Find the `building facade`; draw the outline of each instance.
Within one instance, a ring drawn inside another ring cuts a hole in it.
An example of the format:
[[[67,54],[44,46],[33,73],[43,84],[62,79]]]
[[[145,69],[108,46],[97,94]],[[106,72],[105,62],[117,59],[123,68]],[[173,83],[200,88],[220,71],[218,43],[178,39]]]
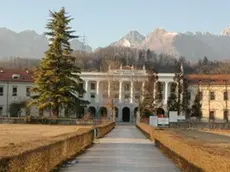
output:
[[[220,75],[222,74],[216,75],[199,75],[195,74],[197,75],[188,75],[186,76],[189,82],[190,102],[191,106],[193,104],[196,94],[200,95],[201,102],[202,120],[207,122],[208,121],[213,121],[220,122],[227,121],[229,120],[230,104],[230,99],[229,95],[230,91],[230,75]]]
[[[102,114],[108,116],[113,115],[117,122],[135,122],[136,112],[139,105],[139,100],[145,85],[148,80],[148,74],[145,68],[138,70],[128,66],[124,67],[121,66],[120,68],[115,70],[109,69],[108,72],[82,72],[80,75],[83,80],[82,86],[86,90],[86,94],[82,95],[78,95],[81,99],[88,100],[90,103],[84,110],[83,114],[89,112],[94,117],[99,118]],[[229,94],[230,90],[230,75],[189,75],[185,76],[189,82],[189,88],[188,88],[190,104],[192,106],[195,97],[198,92],[202,97],[201,101],[202,107],[203,120],[207,121],[212,120],[219,121],[228,120],[230,108]],[[9,116],[9,107],[12,102],[28,100],[30,97],[29,89],[33,86],[32,73],[27,70],[0,70],[0,116]],[[172,84],[176,82],[174,81],[175,73],[158,73],[158,78],[157,82],[160,82],[162,86],[162,103],[161,107],[167,112],[167,104],[168,98],[173,90]],[[35,107],[30,109],[30,115],[38,115],[38,111]],[[26,115],[23,110],[20,115]],[[72,117],[77,117],[74,113]],[[113,110],[109,109],[113,106]]]
[[[117,122],[130,122],[135,121],[135,114],[137,110],[139,103],[139,99],[142,91],[148,79],[148,75],[144,66],[142,70],[135,69],[132,67],[122,67],[122,65],[119,69],[113,70],[109,69],[108,72],[82,72],[80,75],[83,80],[82,86],[87,92],[83,95],[78,95],[81,99],[88,100],[90,103],[85,109],[83,113],[89,112],[95,117],[99,117],[103,113],[108,116],[113,112]],[[0,115],[9,116],[9,112],[8,112],[10,104],[15,101],[22,101],[30,99],[30,94],[29,90],[33,85],[32,75],[29,71],[19,70],[1,70],[0,75]],[[163,99],[162,104],[165,106],[167,103],[167,99],[170,92],[170,86],[173,81],[175,74],[171,73],[159,73],[158,76],[158,82],[161,82],[163,87],[162,91]],[[29,111],[31,115],[37,115],[38,113],[37,108],[33,108]],[[114,110],[110,112],[109,108],[112,104]],[[20,115],[25,115],[24,110]]]

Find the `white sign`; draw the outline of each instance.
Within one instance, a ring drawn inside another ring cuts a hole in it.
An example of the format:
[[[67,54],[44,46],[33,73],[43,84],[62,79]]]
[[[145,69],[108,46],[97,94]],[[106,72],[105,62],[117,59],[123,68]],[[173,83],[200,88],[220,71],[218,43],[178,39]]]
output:
[[[186,119],[184,115],[180,115],[179,117],[178,115],[178,120],[181,121],[187,120]]]
[[[178,118],[177,111],[170,111],[169,114],[169,122],[178,122]]]
[[[153,126],[157,127],[158,123],[158,117],[156,116],[150,116],[149,120],[149,124]]]
[[[158,118],[158,124],[161,125],[168,125],[169,123],[169,118]]]

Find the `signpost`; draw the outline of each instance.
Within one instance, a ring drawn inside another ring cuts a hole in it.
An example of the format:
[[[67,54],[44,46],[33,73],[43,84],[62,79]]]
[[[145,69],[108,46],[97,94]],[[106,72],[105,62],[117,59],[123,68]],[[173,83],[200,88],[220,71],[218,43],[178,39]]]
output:
[[[169,114],[169,122],[175,123],[173,122],[178,122],[178,118],[177,111],[170,111]]]
[[[158,124],[158,127],[168,127],[169,123],[169,118],[158,118],[158,122],[157,120]]]
[[[150,116],[149,120],[149,124],[156,127],[158,126],[158,117],[156,116]]]

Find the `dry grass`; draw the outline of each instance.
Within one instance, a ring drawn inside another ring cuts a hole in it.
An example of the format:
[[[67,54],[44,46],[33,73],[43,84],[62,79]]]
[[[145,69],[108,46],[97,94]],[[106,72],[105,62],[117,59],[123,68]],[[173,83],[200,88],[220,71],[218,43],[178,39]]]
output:
[[[0,124],[0,157],[14,155],[21,153],[25,151],[33,149],[40,146],[46,145],[55,141],[61,138],[69,137],[70,135],[83,133],[84,132],[88,131],[93,127],[87,126],[60,126],[54,125],[56,126],[42,125],[36,125],[4,124]]]
[[[205,132],[217,134],[223,135],[230,136],[230,130],[222,129],[200,129],[200,131]]]
[[[230,137],[226,136],[209,133],[193,130],[176,129],[172,129],[156,130],[151,127],[144,124],[139,124],[139,126],[150,133],[152,139],[156,139],[158,140],[167,147],[175,152],[180,156],[197,166],[203,169],[208,172],[230,172]]]
[[[171,130],[173,135],[180,136],[184,139],[184,141],[191,145],[207,152],[213,155],[226,156],[224,157],[229,158],[229,162],[230,160],[230,137],[224,135],[224,132],[226,135],[226,131],[216,130],[211,131],[207,132],[200,131],[194,130],[189,130],[177,129],[175,130]]]

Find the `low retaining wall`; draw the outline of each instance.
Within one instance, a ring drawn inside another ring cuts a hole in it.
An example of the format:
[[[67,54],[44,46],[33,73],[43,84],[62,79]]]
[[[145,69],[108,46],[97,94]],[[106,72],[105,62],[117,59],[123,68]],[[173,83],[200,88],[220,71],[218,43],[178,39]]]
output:
[[[0,117],[0,124],[43,124],[60,125],[97,125],[102,124],[107,120],[101,120],[97,119],[89,120],[76,119],[62,118],[54,119],[50,118],[32,117]]]
[[[29,150],[21,154],[8,157],[0,157],[0,172],[36,172],[40,171],[44,172],[48,172],[55,168],[58,165],[74,156],[79,153],[83,151],[89,146],[93,144],[94,138],[94,131],[93,129],[86,132],[79,134],[71,134],[65,138],[58,139],[52,143],[48,143],[47,145],[42,146],[35,149]],[[116,123],[107,123],[109,124],[102,125],[98,127],[99,132],[101,137],[107,133],[112,130]]]
[[[226,158],[218,155],[214,155],[201,149],[188,144],[182,139],[178,139],[170,135],[167,131],[161,130],[157,130],[157,129],[146,124],[139,123],[137,126],[140,130],[152,140],[155,140],[155,143],[157,147],[171,159],[175,162],[176,165],[184,171],[187,172],[215,172],[219,171],[224,172],[229,172],[230,170],[229,159]]]
[[[97,128],[97,138],[102,138],[103,137],[115,127],[115,122],[114,122],[107,124],[103,125],[99,125]]]

